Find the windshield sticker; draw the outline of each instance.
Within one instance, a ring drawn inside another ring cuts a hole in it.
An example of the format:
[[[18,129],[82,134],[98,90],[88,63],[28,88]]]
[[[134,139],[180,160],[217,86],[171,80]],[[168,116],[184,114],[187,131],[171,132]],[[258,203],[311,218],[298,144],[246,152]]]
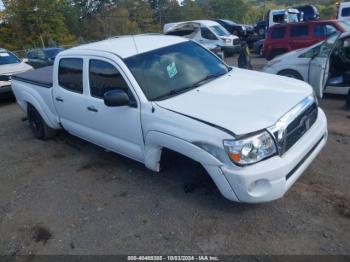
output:
[[[11,56],[7,53],[0,53],[0,57],[6,57]]]
[[[178,73],[175,63],[176,62],[173,62],[167,66],[167,71],[169,78],[171,78],[175,77]]]

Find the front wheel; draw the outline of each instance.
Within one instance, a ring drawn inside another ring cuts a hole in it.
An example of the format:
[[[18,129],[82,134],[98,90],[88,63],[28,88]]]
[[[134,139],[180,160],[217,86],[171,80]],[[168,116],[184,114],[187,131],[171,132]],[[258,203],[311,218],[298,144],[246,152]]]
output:
[[[56,133],[56,131],[48,126],[43,119],[40,114],[32,105],[28,105],[28,110],[27,115],[30,126],[36,138],[41,140],[45,140],[49,138],[54,136]]]
[[[303,81],[303,77],[297,72],[293,70],[284,70],[280,72],[277,74],[283,76],[296,79],[301,80]]]

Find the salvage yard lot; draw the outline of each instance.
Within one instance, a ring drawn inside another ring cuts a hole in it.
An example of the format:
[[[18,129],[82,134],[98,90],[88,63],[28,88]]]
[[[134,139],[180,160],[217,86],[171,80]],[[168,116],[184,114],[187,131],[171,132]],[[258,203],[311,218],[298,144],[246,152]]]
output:
[[[187,160],[177,157],[172,161],[168,161],[163,171],[159,175],[149,171],[141,164],[118,155],[107,152],[100,148],[63,132],[53,139],[45,142],[36,140],[26,122],[20,121],[24,115],[15,103],[6,101],[0,102],[0,253],[13,255],[26,254],[223,254],[350,254],[350,112],[344,109],[345,101],[333,96],[322,100],[321,106],[327,114],[330,134],[327,146],[304,174],[283,199],[270,203],[258,205],[237,204],[224,199],[209,179],[199,178],[199,168]],[[253,60],[254,69],[260,69],[264,62],[261,58]]]

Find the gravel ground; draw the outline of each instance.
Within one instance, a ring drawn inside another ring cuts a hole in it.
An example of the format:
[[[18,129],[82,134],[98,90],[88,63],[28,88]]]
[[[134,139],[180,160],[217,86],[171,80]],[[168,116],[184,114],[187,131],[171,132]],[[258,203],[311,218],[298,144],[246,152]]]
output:
[[[328,144],[319,156],[283,199],[268,204],[256,205],[237,204],[224,199],[209,179],[203,178],[198,179],[199,168],[188,160],[177,157],[166,165],[166,169],[159,174],[153,173],[140,164],[102,149],[62,132],[54,139],[44,142],[34,139],[27,122],[20,121],[23,115],[15,103],[6,101],[0,102],[0,254],[18,255],[25,254],[204,254],[350,254],[350,112],[343,108],[345,101],[338,97],[326,97],[321,104],[328,117],[330,134]],[[255,68],[260,68],[264,61],[255,58]]]

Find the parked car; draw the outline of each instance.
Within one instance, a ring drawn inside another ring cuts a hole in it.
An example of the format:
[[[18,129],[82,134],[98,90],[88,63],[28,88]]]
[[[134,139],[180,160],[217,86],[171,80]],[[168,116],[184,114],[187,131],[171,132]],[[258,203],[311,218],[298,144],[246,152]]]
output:
[[[179,153],[199,163],[204,167],[223,195],[230,200],[251,203],[271,201],[282,197],[301,175],[325,145],[327,138],[327,123],[325,115],[318,105],[311,86],[303,82],[273,75],[230,67],[196,42],[181,37],[154,35],[127,36],[79,46],[62,52],[57,56],[53,67],[39,69],[14,76],[12,86],[19,105],[28,116],[29,123],[37,138],[44,139],[54,134],[55,130],[63,128],[70,133],[112,151],[144,163],[146,167],[157,172],[161,170],[162,151],[169,150]]]
[[[5,49],[0,49],[0,96],[11,93],[11,78],[13,74],[20,73],[32,69],[32,67],[28,65],[23,62],[15,55],[11,52]]]
[[[296,7],[294,8],[300,11],[300,16],[302,13],[303,21],[309,21],[320,20],[320,14],[316,6],[312,5],[305,5]],[[301,21],[301,16],[300,18]]]
[[[42,49],[36,49],[32,50],[27,53],[27,63],[35,68],[38,68],[53,65],[54,60],[58,53],[59,53],[65,49],[61,48],[44,48]]]
[[[218,23],[225,28],[228,32],[241,38],[245,38],[248,35],[247,26],[238,24],[233,22],[233,21],[225,19],[215,19],[214,21]]]
[[[323,20],[321,21],[311,21],[299,23],[295,23],[276,25],[271,28],[268,33],[267,37],[264,42],[263,54],[266,59],[270,60],[279,55],[298,49],[307,47],[324,40],[330,35],[337,31],[341,32],[350,31],[350,26],[345,22],[334,20]]]
[[[218,23],[214,21],[208,20],[197,20],[195,21],[181,22],[177,23],[165,24],[164,27],[164,34],[168,35],[172,35],[181,36],[194,40],[200,43],[205,45],[209,43],[214,44],[220,46],[225,55],[225,56],[229,56],[240,51],[241,43],[239,37],[235,36],[231,34],[223,27]]]
[[[294,51],[279,57],[271,61],[264,67],[263,71],[269,73],[285,76],[305,81],[312,85],[314,89],[319,90],[318,93],[321,98],[324,93],[347,95],[350,90],[350,32],[347,32],[340,35],[340,33],[336,33],[323,42],[319,43],[307,48]]]
[[[253,50],[255,53],[261,55],[259,56],[263,56],[263,47],[265,39],[261,39],[259,40],[255,42],[254,42],[253,46]]]
[[[337,4],[337,19],[340,20],[350,21],[350,2],[342,2]]]

